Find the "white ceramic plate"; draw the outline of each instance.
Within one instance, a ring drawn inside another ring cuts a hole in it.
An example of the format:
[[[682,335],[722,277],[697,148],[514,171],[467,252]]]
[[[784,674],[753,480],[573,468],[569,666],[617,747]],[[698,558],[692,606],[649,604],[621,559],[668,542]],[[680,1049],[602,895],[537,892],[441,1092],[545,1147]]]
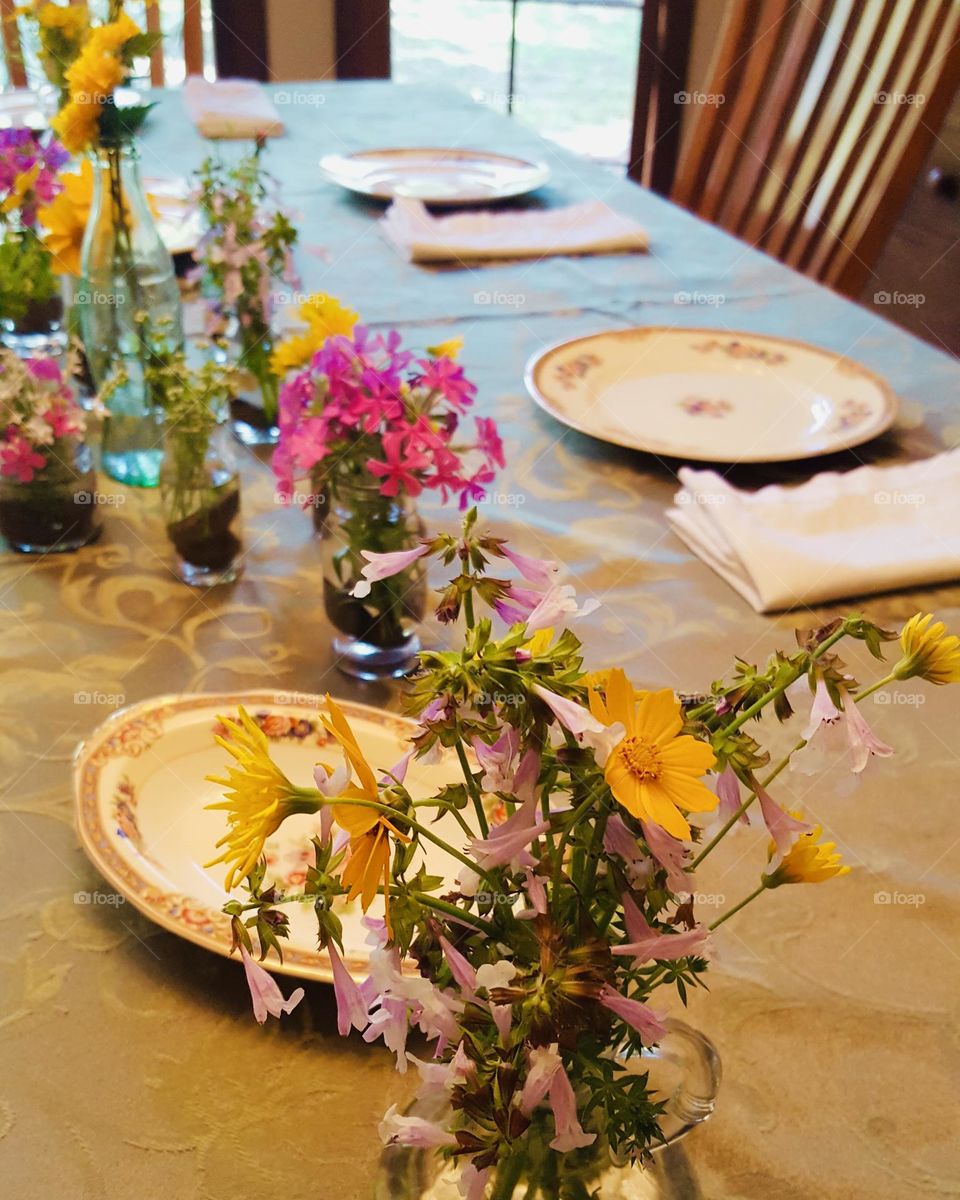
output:
[[[889,428],[896,416],[897,399],[885,381],[856,362],[808,344],[764,335],[702,328],[647,327],[604,332],[559,343],[532,357],[526,369],[526,385],[537,403],[562,423],[606,441],[660,455],[707,462],[766,462],[802,459],[830,453],[866,442]]]
[[[171,178],[147,177],[143,182],[162,239],[168,251],[172,254],[186,253],[195,249],[203,234],[203,223],[199,208],[193,197],[193,187],[186,178]]]
[[[267,733],[276,762],[293,782],[310,785],[315,762],[340,763],[340,751],[316,718],[320,697],[255,691],[240,693],[158,697],[113,714],[75,752],[75,788],[78,828],[85,850],[107,881],[150,919],[169,930],[223,956],[230,952],[229,921],[220,910],[229,895],[223,888],[224,868],[202,866],[218,853],[213,846],[227,829],[225,813],[206,811],[205,805],[220,798],[221,789],[203,778],[208,774],[224,774],[231,757],[212,741],[219,714],[234,716],[241,703]],[[415,725],[408,719],[360,704],[339,702],[373,768],[389,770],[409,748],[407,737]],[[300,816],[289,819],[266,845],[268,873],[286,892],[300,891],[309,854],[309,837],[319,825],[317,816]],[[271,954],[266,965],[273,971],[324,981],[333,979],[328,956],[316,949],[316,923],[310,906],[287,905],[292,936],[284,945],[283,965]],[[344,931],[344,960],[353,974],[364,978],[369,950],[358,903],[340,908]],[[422,797],[459,776],[453,752],[435,766],[411,763],[406,782],[413,795]],[[458,847],[463,841],[462,829],[452,820],[452,831],[440,820],[435,829]],[[450,859],[439,851],[438,860],[426,852],[430,871],[449,869]]]
[[[321,168],[333,181],[354,192],[383,200],[390,200],[398,196],[415,198],[432,205],[480,204],[526,194],[545,184],[551,174],[545,164],[489,152],[458,149],[423,148],[398,148],[363,151],[348,155],[327,155],[320,161]]]

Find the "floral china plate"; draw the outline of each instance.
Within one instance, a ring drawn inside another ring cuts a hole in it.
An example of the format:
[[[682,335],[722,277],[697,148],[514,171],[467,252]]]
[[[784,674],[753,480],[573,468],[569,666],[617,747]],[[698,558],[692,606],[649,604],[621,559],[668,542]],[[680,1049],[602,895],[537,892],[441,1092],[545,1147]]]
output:
[[[223,811],[207,811],[204,806],[221,798],[222,789],[204,779],[207,774],[223,775],[231,758],[213,740],[222,716],[234,717],[242,704],[269,737],[273,758],[293,782],[311,786],[313,766],[320,759],[332,765],[341,762],[340,752],[317,718],[320,696],[249,690],[241,693],[160,696],[114,713],[77,748],[75,758],[75,792],[78,829],[85,851],[108,882],[148,917],[166,929],[219,954],[230,955],[229,921],[220,910],[230,894],[224,890],[224,866],[204,867],[218,852],[213,848],[228,826]],[[338,700],[372,766],[388,771],[410,747],[407,739],[416,726],[410,719],[361,704]],[[303,834],[320,825],[318,816],[292,816],[266,845],[268,877],[287,893],[301,891],[309,858]],[[329,957],[316,948],[316,922],[310,906],[289,904],[291,938],[284,945],[283,964],[271,955],[270,970],[310,979],[333,981]],[[365,977],[369,948],[359,904],[343,904],[344,961],[355,976]],[[412,762],[405,781],[412,794],[429,795],[457,777],[458,765],[451,752],[435,766]],[[450,862],[441,852],[438,864],[426,853],[428,869],[441,869]],[[454,822],[451,838],[462,842],[462,832]]]
[[[327,155],[320,162],[321,170],[333,181],[354,192],[382,200],[390,200],[398,196],[415,198],[432,205],[481,204],[523,195],[540,187],[549,180],[550,170],[545,164],[485,151],[433,148],[397,148],[363,151],[347,155]]]
[[[698,461],[731,463],[785,461],[814,457],[859,445],[887,430],[896,418],[897,399],[884,380],[850,359],[804,343],[771,336],[708,328],[642,327],[600,333],[558,343],[535,355],[526,366],[526,386],[537,403],[565,425],[603,440],[658,455]]]

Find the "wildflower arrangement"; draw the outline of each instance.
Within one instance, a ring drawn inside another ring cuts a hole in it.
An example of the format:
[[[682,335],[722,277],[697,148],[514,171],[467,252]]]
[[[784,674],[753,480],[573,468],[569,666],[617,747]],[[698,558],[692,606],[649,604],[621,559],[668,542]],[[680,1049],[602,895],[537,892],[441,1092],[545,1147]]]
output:
[[[305,367],[329,338],[335,335],[350,336],[359,319],[358,314],[340,303],[337,299],[324,293],[317,293],[310,296],[299,305],[298,313],[306,328],[289,335],[275,347],[271,359],[271,369],[282,380],[291,370]]]
[[[89,11],[86,4],[59,4],[49,0],[37,0],[34,4],[23,7],[20,11],[35,22],[38,37],[41,63],[48,80],[60,90],[62,103],[66,104],[69,99],[69,86],[66,75],[67,70],[79,55],[90,33]]]
[[[39,230],[39,216],[63,189],[57,173],[67,160],[67,152],[54,138],[25,129],[0,129],[0,313],[0,317],[15,323],[20,321],[36,306],[48,303],[58,296],[58,287],[54,276],[52,258]]]
[[[239,340],[239,365],[256,379],[263,399],[264,417],[270,425],[276,420],[279,385],[271,366],[275,338],[272,328],[274,302],[272,292],[276,280],[295,288],[299,284],[291,255],[298,236],[288,214],[268,202],[271,182],[261,163],[265,140],[259,139],[253,152],[229,168],[215,157],[206,158],[198,173],[199,184],[198,203],[208,229],[195,254],[200,266],[203,290],[208,297],[207,333],[212,334],[234,333]]]
[[[333,967],[340,1034],[355,1030],[395,1052],[399,1071],[415,1066],[422,1096],[441,1097],[446,1115],[438,1121],[390,1109],[380,1127],[385,1143],[428,1148],[459,1165],[462,1196],[510,1198],[528,1163],[537,1163],[527,1196],[587,1196],[603,1162],[643,1160],[658,1143],[662,1103],[631,1064],[665,1035],[662,1001],[703,983],[715,929],[763,892],[839,878],[849,870],[820,828],[785,810],[773,792],[776,779],[805,744],[841,736],[853,772],[893,752],[868,729],[861,702],[878,689],[912,677],[940,684],[960,681],[960,640],[929,616],[914,617],[899,634],[901,655],[893,668],[869,686],[859,686],[837,654],[842,641],[862,641],[877,659],[896,636],[855,613],[799,635],[796,651],[776,653],[762,669],[739,660],[731,677],[688,701],[667,690],[637,690],[622,669],[586,671],[579,639],[562,624],[589,611],[557,577],[556,564],[517,553],[503,540],[480,532],[471,511],[459,536],[434,536],[410,553],[437,558],[455,571],[437,610],[442,622],[464,621],[455,649],[423,652],[406,703],[419,722],[408,752],[397,764],[370,763],[334,699],[319,716],[344,758],[316,765],[313,787],[289,780],[271,758],[267,737],[244,711],[217,741],[234,759],[220,783],[228,828],[218,846],[228,886],[246,894],[225,904],[260,1021],[295,1007],[254,957],[282,951],[288,903],[310,904]],[[754,891],[707,926],[695,910],[696,870],[737,824],[749,822],[756,808],[767,845]],[[295,813],[320,814],[303,892],[285,895],[267,874],[263,846],[284,820]],[[344,899],[361,903],[374,944],[364,984],[346,971],[337,906]],[[405,785],[408,767],[442,750],[456,756],[462,777],[425,797]],[[775,765],[758,741],[763,717],[785,722],[803,704],[805,727],[794,748]],[[369,580],[403,569],[400,557],[367,553]],[[433,1042],[433,1057],[423,1062],[406,1049],[411,1028]],[[447,855],[445,878],[427,873],[425,850]],[[700,820],[717,810],[721,828],[708,840]]]
[[[133,71],[135,60],[149,55],[161,41],[161,34],[144,32],[125,11],[121,0],[110,0],[108,20],[97,24],[55,11],[61,7],[50,4],[41,5],[36,16],[45,65],[52,61],[55,82],[61,87],[62,106],[52,121],[52,127],[68,151],[77,154],[95,147],[116,147],[139,132],[150,109],[150,104],[117,105],[115,94],[118,87],[127,81]]]
[[[458,340],[431,347],[421,356],[403,348],[397,331],[382,336],[354,324],[356,316],[327,297],[314,298],[311,304],[319,316],[306,338],[317,338],[320,345],[308,367],[288,379],[281,390],[279,410],[280,439],[272,461],[281,496],[290,497],[298,480],[315,477],[318,468],[333,493],[354,486],[373,486],[383,498],[418,497],[425,488],[439,491],[445,503],[452,495],[458,497],[461,508],[484,498],[486,486],[494,480],[496,468],[504,465],[503,448],[493,419],[474,416],[475,433],[463,439],[459,421],[472,405],[477,390],[456,360],[462,342]],[[340,325],[349,326],[346,332],[329,334]]]
[[[51,465],[68,464],[72,458],[66,447],[67,440],[82,435],[85,427],[85,415],[69,383],[70,371],[62,372],[56,360],[48,358],[21,359],[9,350],[0,350],[0,476],[17,483],[30,483]]]

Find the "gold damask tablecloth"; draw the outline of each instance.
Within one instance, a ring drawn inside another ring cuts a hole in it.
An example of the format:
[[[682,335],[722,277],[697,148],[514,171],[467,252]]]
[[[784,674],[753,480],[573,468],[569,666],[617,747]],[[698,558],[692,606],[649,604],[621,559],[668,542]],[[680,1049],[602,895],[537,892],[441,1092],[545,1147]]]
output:
[[[382,1110],[407,1092],[386,1051],[337,1036],[329,989],[313,984],[293,1016],[262,1029],[253,1021],[241,969],[154,927],[111,894],[81,853],[73,825],[70,766],[74,745],[117,706],[163,692],[264,687],[333,692],[396,707],[394,688],[353,686],[331,670],[316,543],[305,515],[277,506],[267,466],[244,451],[245,575],[233,588],[198,595],[172,578],[156,495],[110,487],[102,542],[75,555],[34,559],[0,556],[2,608],[0,886],[0,1195],[6,1200],[220,1200],[240,1196],[311,1200],[369,1200]],[[904,401],[897,430],[858,456],[878,460],[923,455],[960,441],[957,363],[648,194],[537,140],[462,96],[369,83],[282,89],[289,136],[271,144],[268,159],[305,233],[299,258],[307,288],[332,289],[373,324],[397,323],[416,345],[464,332],[464,360],[480,387],[480,410],[502,423],[509,462],[482,519],[525,551],[552,556],[602,608],[580,626],[593,665],[622,664],[637,681],[697,690],[727,669],[734,652],[754,661],[791,640],[794,624],[821,621],[838,608],[778,618],[758,617],[668,531],[662,515],[676,484],[668,465],[569,433],[531,405],[520,382],[526,358],[548,342],[592,330],[644,322],[780,332],[845,352],[887,376]],[[685,1142],[658,1186],[683,1200],[896,1200],[960,1195],[956,1110],[958,1083],[957,697],[948,689],[928,689],[918,710],[877,706],[870,719],[898,753],[854,790],[791,775],[780,792],[820,820],[855,870],[842,881],[772,894],[724,926],[709,991],[693,998],[691,1018],[718,1044],[726,1074],[716,1116]],[[321,153],[366,145],[437,143],[531,153],[550,162],[555,180],[536,202],[551,204],[599,196],[648,225],[650,256],[503,265],[432,273],[404,264],[375,231],[376,210],[322,182],[315,164]],[[146,174],[182,174],[198,162],[203,149],[171,94],[153,117],[144,153]],[[763,835],[742,830],[703,869],[703,904],[738,899],[754,886]],[[866,606],[874,617],[894,625],[923,607],[960,626],[957,588],[875,597]],[[456,515],[426,508],[427,519],[450,529]],[[746,485],[771,476],[756,469],[733,477]]]

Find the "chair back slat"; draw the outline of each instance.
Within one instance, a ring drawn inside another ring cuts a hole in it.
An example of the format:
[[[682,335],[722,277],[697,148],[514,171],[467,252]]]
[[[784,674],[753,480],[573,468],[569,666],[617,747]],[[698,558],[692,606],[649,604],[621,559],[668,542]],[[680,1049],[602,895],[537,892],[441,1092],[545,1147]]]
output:
[[[201,0],[184,0],[183,39],[185,62],[187,75],[203,73],[203,45]]]
[[[152,87],[162,87],[165,81],[165,73],[162,42],[155,47],[150,56],[150,76]],[[146,9],[146,30],[151,33],[161,33],[159,3],[152,0],[147,0]]]
[[[26,74],[22,54],[16,11],[17,5],[15,0],[0,0],[0,23],[2,23],[2,42],[9,81],[12,87],[26,87]]]
[[[725,95],[726,104],[700,106],[691,114],[672,197],[740,237],[810,275],[843,290],[855,291],[866,279],[960,82],[960,4],[955,0],[801,0],[731,0],[707,90]]]

